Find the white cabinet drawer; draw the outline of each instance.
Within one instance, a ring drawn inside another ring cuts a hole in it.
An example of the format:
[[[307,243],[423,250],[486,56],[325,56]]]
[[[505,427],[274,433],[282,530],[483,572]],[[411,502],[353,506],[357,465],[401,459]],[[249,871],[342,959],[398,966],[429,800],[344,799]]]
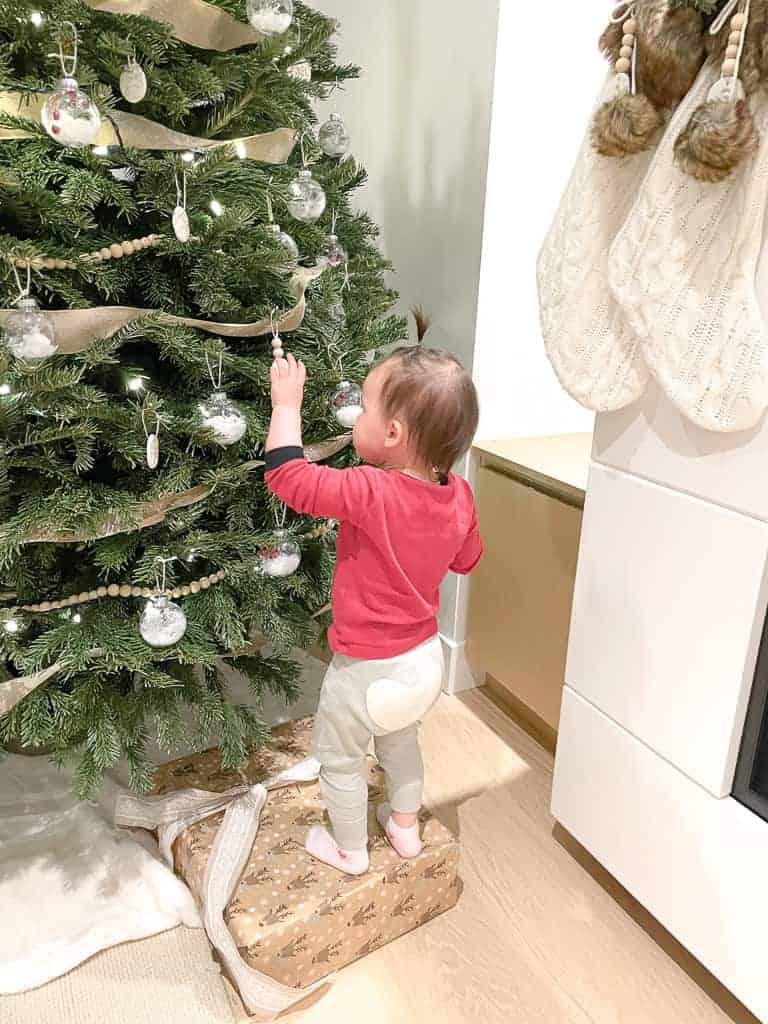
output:
[[[764,571],[768,549],[768,525],[607,468],[593,465],[584,517],[566,674],[567,684],[717,797],[730,792],[765,610]]]

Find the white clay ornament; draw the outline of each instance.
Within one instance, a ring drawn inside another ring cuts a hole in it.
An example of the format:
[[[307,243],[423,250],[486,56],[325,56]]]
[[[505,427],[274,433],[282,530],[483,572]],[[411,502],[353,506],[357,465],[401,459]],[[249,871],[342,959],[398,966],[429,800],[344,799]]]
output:
[[[119,84],[121,94],[126,101],[132,104],[140,103],[147,95],[148,84],[145,72],[135,59],[131,59],[125,66],[121,74]]]

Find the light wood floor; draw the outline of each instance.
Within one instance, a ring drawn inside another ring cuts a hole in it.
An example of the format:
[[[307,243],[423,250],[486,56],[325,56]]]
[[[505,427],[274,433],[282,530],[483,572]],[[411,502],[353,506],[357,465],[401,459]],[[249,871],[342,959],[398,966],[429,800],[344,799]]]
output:
[[[458,699],[445,699],[423,726],[430,802],[448,822],[460,825],[465,890],[457,910],[345,970],[322,1000],[285,1018],[286,1024],[335,1024],[360,1018],[367,1024],[468,1024],[684,1024],[725,1024],[728,1020],[755,1021],[745,1013],[726,1014],[580,864],[553,836],[549,810],[553,758],[517,727],[484,694],[476,692]]]

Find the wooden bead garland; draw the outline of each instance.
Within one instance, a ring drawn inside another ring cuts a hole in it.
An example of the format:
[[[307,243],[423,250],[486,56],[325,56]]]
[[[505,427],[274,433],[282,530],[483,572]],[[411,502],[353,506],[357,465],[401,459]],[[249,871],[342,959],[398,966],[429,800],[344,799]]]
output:
[[[144,237],[113,244],[110,246],[81,255],[78,261],[88,263],[98,263],[131,255],[144,249],[156,246],[164,236],[156,234],[152,234]],[[30,260],[18,259],[14,261],[17,266],[26,267],[28,263],[33,269],[60,270],[76,268],[78,262],[49,257],[35,257]]]
[[[44,612],[61,609],[75,604],[79,605],[88,603],[106,597],[114,598],[141,597],[148,598],[155,595],[155,589],[126,584],[110,584],[109,586],[96,589],[56,601],[46,601],[36,604],[22,606],[20,610],[28,612]],[[205,577],[188,585],[177,587],[167,592],[167,596],[174,598],[187,596],[191,593],[198,593],[224,580],[227,575],[227,570],[223,569],[215,573]]]
[[[630,74],[632,67],[632,60],[636,44],[637,22],[632,16],[622,25],[623,33],[622,44],[619,58],[614,65],[614,69],[617,74],[626,75]]]

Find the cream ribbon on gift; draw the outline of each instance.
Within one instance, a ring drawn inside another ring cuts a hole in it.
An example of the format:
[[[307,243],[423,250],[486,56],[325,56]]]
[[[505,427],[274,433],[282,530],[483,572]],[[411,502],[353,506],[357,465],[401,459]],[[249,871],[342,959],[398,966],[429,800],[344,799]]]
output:
[[[114,146],[119,145],[138,150],[160,150],[167,151],[208,150],[237,145],[238,154],[242,157],[270,164],[282,164],[286,162],[294,146],[296,134],[291,128],[280,128],[271,132],[234,139],[222,140],[198,137],[175,131],[139,115],[119,110],[112,110],[107,117],[102,118],[100,131],[93,142],[93,146]],[[4,91],[0,93],[0,113],[39,122],[42,108],[48,97],[49,93],[27,93]],[[0,141],[36,137],[36,133],[22,128],[0,126]]]
[[[272,334],[276,326],[285,333],[296,329],[302,324],[306,310],[306,291],[309,284],[324,272],[324,265],[310,268],[301,268],[292,276],[290,286],[297,303],[276,322],[269,317],[253,323],[223,323],[173,315],[160,310],[118,306],[46,311],[46,316],[54,322],[59,353],[67,355],[83,351],[93,340],[109,338],[126,325],[143,317],[153,317],[163,324],[185,326],[224,337],[249,338]],[[4,325],[8,317],[17,310],[3,308],[0,312],[0,326]]]
[[[250,856],[259,828],[261,815],[270,791],[290,785],[313,782],[319,777],[320,763],[313,759],[308,759],[260,784],[239,786],[220,794],[191,789],[157,797],[143,797],[127,794],[118,796],[115,813],[115,824],[122,828],[136,828],[157,831],[161,854],[170,868],[174,867],[172,850],[174,842],[189,827],[224,810],[225,816],[217,833],[207,864],[201,897],[204,926],[211,943],[218,952],[247,1009],[261,1020],[271,1021],[333,979],[331,975],[304,989],[289,988],[246,964],[239,953],[234,939],[226,924],[224,915]]]
[[[172,25],[175,37],[184,42],[202,49],[224,52],[264,41],[265,37],[251,26],[236,19],[225,11],[201,0],[84,0],[87,6],[96,11],[121,15],[138,15]]]

